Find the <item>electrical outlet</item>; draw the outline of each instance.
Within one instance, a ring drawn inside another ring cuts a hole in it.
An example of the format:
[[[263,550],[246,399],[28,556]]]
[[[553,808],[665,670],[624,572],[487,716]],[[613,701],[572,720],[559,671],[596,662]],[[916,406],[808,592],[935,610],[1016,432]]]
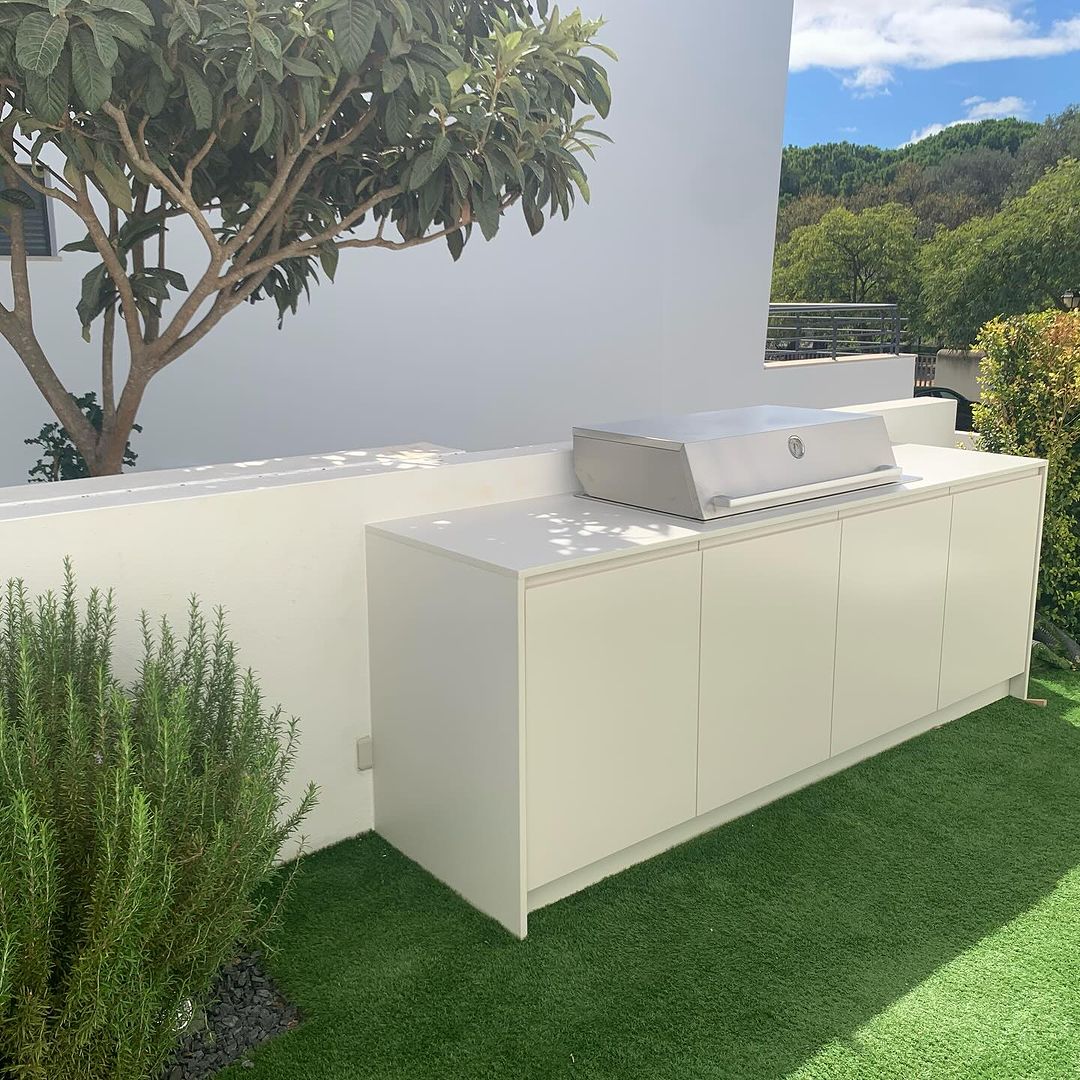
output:
[[[369,736],[358,739],[356,745],[356,753],[357,767],[358,771],[366,771],[371,769],[373,765],[373,755],[372,738]]]

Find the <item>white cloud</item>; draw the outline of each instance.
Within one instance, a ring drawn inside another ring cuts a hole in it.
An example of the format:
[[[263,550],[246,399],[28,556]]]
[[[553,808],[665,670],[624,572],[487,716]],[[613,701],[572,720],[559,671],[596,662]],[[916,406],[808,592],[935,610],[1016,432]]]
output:
[[[988,119],[1000,119],[1008,117],[1024,118],[1030,115],[1032,104],[1017,96],[1007,96],[992,101],[979,97],[969,97],[961,103],[968,110],[962,118],[948,122],[940,122],[931,124],[921,130],[915,131],[905,145],[913,144],[947,129],[958,125],[977,122]]]
[[[1031,4],[1018,0],[796,0],[790,69],[796,72],[819,66],[845,73],[844,84],[862,97],[886,92],[897,68],[932,69],[956,63],[1056,56],[1080,50],[1080,3],[1070,16],[1042,26],[1026,16]]]

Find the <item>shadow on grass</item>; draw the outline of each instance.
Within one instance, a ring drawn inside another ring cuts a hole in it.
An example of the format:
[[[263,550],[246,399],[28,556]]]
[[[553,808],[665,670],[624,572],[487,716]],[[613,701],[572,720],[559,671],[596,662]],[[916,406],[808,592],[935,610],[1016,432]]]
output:
[[[777,803],[531,916],[529,940],[518,944],[375,836],[362,837],[309,858],[288,907],[275,974],[310,1019],[300,1030],[260,1051],[254,1068],[228,1077],[318,1080],[597,1077],[686,1080],[785,1077],[830,1042],[844,1040],[931,974],[1037,903],[1080,861],[1080,717],[1077,712],[1080,681],[1063,679],[1039,689],[1051,702],[1045,711],[1004,701]]]

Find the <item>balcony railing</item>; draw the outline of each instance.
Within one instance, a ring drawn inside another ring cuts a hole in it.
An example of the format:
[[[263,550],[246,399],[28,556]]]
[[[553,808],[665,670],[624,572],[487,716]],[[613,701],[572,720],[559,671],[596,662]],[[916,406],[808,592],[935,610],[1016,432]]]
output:
[[[766,353],[766,361],[785,361],[811,359],[837,359],[841,357],[880,354],[900,354],[906,334],[906,321],[896,304],[840,304],[818,303],[811,304],[775,303],[770,305]]]

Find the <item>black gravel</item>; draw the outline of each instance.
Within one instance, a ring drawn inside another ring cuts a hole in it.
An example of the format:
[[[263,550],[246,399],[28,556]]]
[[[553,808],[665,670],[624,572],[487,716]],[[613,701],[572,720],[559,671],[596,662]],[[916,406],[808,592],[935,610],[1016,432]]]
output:
[[[204,1013],[196,1018],[189,1033],[165,1069],[162,1080],[201,1080],[234,1063],[248,1064],[248,1052],[263,1042],[296,1026],[299,1021],[298,1009],[286,1001],[264,970],[257,954],[243,955],[226,966],[211,993],[210,1002]]]

